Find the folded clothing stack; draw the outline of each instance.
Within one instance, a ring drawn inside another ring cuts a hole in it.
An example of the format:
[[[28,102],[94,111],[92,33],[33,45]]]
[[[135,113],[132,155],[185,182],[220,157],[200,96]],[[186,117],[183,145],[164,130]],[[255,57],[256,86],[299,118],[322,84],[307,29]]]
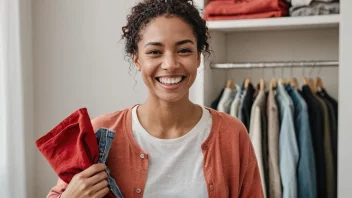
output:
[[[245,19],[266,18],[287,16],[289,11],[288,3],[283,0],[213,0],[205,7],[204,14],[204,20],[224,20]]]
[[[292,6],[290,9],[290,15],[293,16],[305,16],[324,15],[335,14],[339,14],[340,10],[340,6],[339,2],[332,0],[292,0]]]

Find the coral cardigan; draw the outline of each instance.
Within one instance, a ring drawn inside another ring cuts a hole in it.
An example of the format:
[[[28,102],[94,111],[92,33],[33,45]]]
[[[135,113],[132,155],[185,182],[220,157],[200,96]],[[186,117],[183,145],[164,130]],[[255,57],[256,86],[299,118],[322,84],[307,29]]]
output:
[[[218,112],[212,109],[208,108],[212,115],[212,126],[210,134],[201,147],[204,158],[204,172],[209,198],[233,198],[237,197],[246,198],[264,198],[258,166],[254,151],[246,129],[242,123],[236,118],[224,113]],[[124,197],[129,198],[142,198],[148,172],[148,154],[141,149],[134,139],[132,131],[132,107],[127,109],[109,114],[102,115],[92,120],[92,124],[95,131],[101,127],[108,128],[116,132],[107,161],[107,165],[111,172],[111,176],[114,178]],[[59,179],[57,185],[51,189],[47,197],[52,198],[60,197],[66,188],[67,184]]]

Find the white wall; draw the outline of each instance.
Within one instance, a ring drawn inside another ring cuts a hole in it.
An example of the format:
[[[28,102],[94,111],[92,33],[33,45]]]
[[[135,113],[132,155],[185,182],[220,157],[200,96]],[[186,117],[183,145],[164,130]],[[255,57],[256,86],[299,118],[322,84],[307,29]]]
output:
[[[27,198],[34,198],[35,184],[34,186],[35,164],[35,150],[34,143],[35,139],[34,128],[34,93],[33,70],[33,61],[32,28],[32,8],[31,0],[24,1],[19,1],[20,17],[20,27],[21,49],[21,65],[22,67],[21,76],[23,91],[22,89],[23,99],[23,114],[24,134],[25,136],[24,141],[26,168],[25,172],[26,174],[26,191]]]
[[[352,107],[351,103],[352,99],[352,95],[351,88],[352,80],[351,76],[352,72],[352,58],[351,54],[352,50],[352,24],[351,20],[352,16],[352,12],[349,10],[352,6],[352,1],[348,0],[342,0],[341,3],[341,7],[340,44],[340,60],[341,64],[339,70],[340,75],[339,82],[340,86],[339,99],[339,135],[338,139],[339,143],[338,165],[338,198],[347,198],[351,197],[352,191],[351,185],[352,181],[352,152],[351,145],[352,135],[351,131],[352,127],[351,117],[352,113]]]
[[[107,0],[103,1],[77,0],[73,1],[69,0],[50,1],[46,0],[36,0],[32,2],[33,16],[33,30],[34,76],[35,102],[34,106],[35,132],[36,138],[39,138],[72,112],[81,107],[87,107],[91,117],[129,107],[134,104],[143,102],[146,97],[146,90],[139,75],[136,78],[138,84],[133,90],[134,76],[129,74],[129,64],[124,59],[124,49],[123,41],[120,41],[123,26],[126,20],[126,14],[136,1],[125,1]],[[36,150],[36,162],[35,181],[36,197],[45,197],[52,186],[54,186],[57,178],[45,158]]]

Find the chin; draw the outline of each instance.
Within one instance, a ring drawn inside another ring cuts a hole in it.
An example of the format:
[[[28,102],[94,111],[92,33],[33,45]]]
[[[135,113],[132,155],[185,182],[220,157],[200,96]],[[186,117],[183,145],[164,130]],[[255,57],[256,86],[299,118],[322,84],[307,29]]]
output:
[[[180,101],[184,99],[184,97],[187,97],[187,94],[161,94],[157,97],[163,101],[170,103],[175,103]]]

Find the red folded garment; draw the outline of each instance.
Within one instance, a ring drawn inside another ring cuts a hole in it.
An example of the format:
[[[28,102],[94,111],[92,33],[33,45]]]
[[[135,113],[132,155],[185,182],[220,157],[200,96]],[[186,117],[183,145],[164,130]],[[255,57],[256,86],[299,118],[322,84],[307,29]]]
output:
[[[205,20],[224,20],[245,19],[263,18],[278,17],[287,16],[289,11],[289,7],[287,3],[282,0],[243,0],[239,1],[233,0],[235,1],[213,1],[209,3],[206,7],[204,11],[204,16]]]
[[[69,183],[74,175],[86,169],[92,165],[98,163],[99,154],[98,145],[91,121],[86,108],[82,108],[73,113],[45,135],[36,141],[36,145],[40,151],[44,156],[57,174],[64,182]]]

